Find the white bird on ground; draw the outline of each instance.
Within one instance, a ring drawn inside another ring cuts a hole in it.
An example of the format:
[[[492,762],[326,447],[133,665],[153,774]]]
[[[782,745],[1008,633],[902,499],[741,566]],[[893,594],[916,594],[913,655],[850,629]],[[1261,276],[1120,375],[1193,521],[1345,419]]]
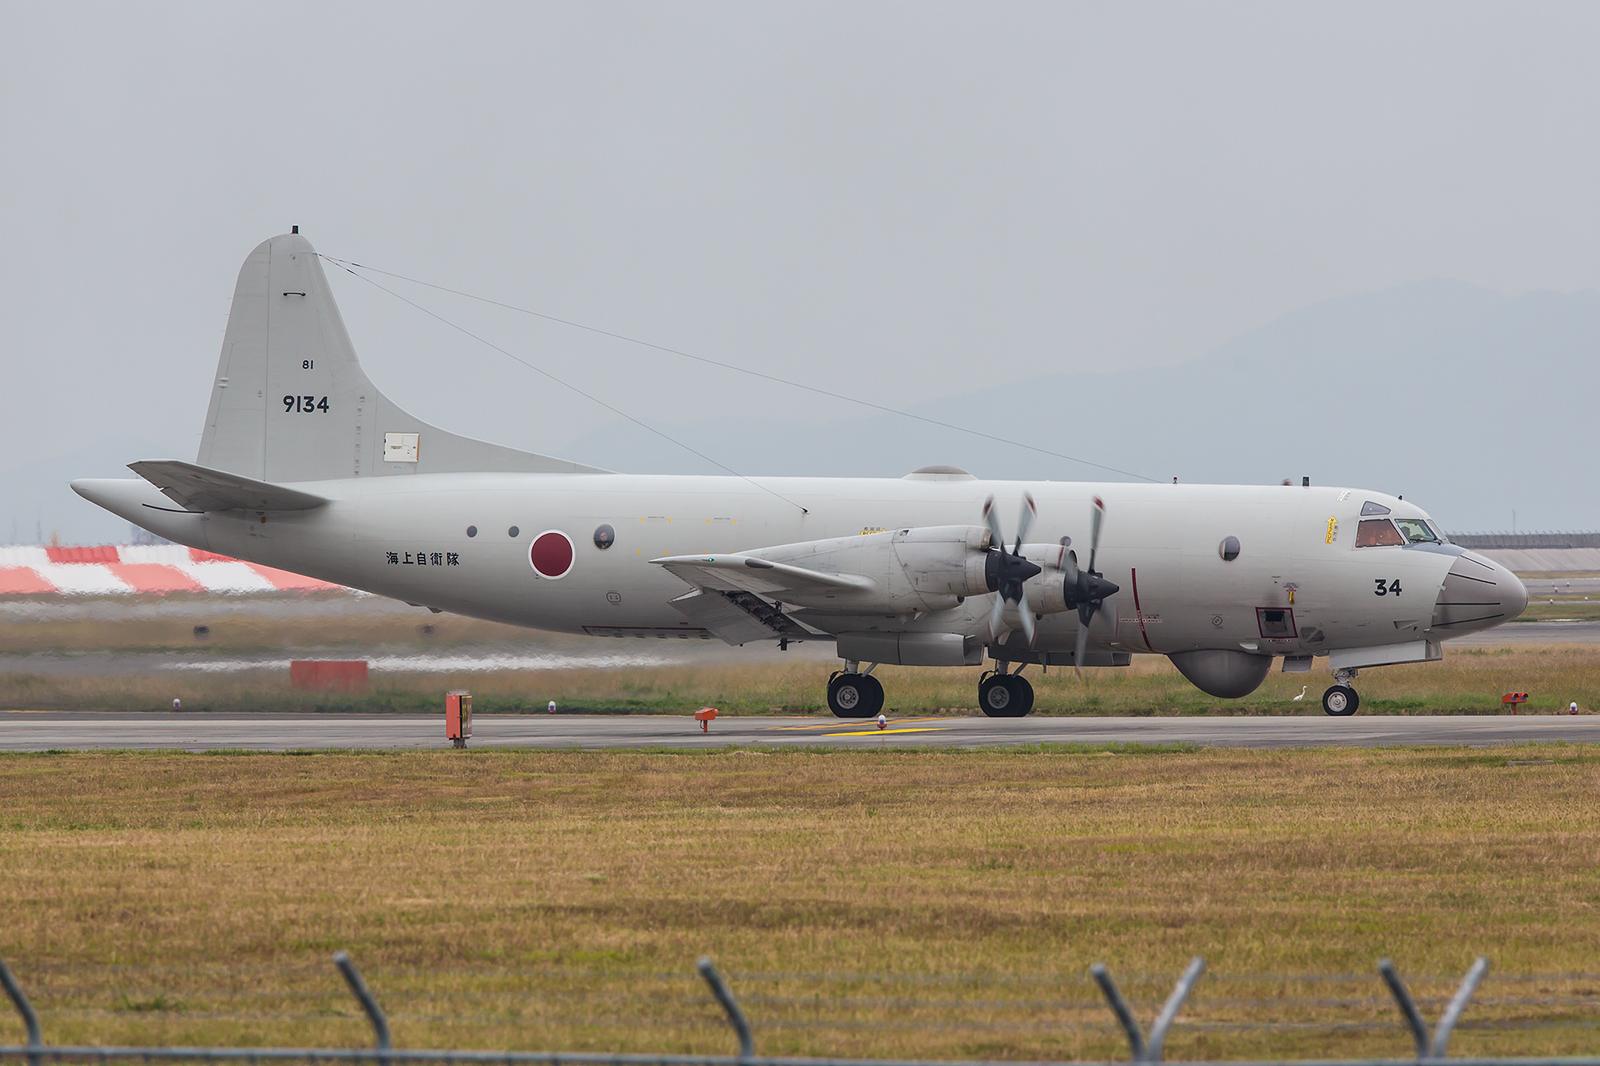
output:
[[[1300,701],[1304,697],[1308,687],[1307,685],[1303,685],[1301,693],[1291,698],[1294,701]]]

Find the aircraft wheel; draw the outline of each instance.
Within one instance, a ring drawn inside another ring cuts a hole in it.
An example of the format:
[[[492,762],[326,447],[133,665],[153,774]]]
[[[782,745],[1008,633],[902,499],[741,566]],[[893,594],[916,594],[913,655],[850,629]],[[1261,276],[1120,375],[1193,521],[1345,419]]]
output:
[[[1034,700],[1034,692],[1030,683],[1025,679],[1019,676],[1011,675],[1008,680],[1012,689],[1012,701],[1011,716],[1016,717],[1025,716],[1031,712]]]
[[[1359,707],[1359,697],[1354,689],[1346,685],[1334,685],[1327,689],[1322,698],[1323,708],[1328,715],[1342,717],[1354,715]]]
[[[1013,675],[990,674],[979,682],[979,707],[988,717],[1023,717],[1031,711],[1033,702],[1033,691],[1031,685],[1023,678]]]
[[[883,688],[877,680],[869,675],[838,672],[830,677],[827,693],[829,710],[838,718],[871,718],[881,710],[884,699]]]

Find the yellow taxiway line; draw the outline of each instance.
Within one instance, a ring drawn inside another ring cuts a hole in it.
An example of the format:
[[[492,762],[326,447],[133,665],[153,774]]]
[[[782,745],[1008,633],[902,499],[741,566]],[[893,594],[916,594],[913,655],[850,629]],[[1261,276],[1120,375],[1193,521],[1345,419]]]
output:
[[[826,738],[839,737],[868,736],[876,736],[894,733],[914,733],[934,731],[946,731],[949,727],[915,727],[911,728],[887,728],[880,730],[875,728],[867,730],[824,734]]]
[[[845,723],[838,721],[821,723],[809,723],[804,725],[775,727],[768,727],[774,731],[821,730],[841,728]],[[932,717],[917,718],[893,720],[890,724],[895,725],[906,723],[934,721],[939,719]]]

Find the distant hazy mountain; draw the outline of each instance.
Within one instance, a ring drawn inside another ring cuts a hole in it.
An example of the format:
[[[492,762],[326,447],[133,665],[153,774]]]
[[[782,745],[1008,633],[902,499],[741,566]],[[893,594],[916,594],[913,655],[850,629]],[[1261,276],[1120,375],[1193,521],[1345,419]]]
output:
[[[1274,321],[1192,362],[1173,368],[1037,378],[916,407],[914,412],[1162,480],[1269,484],[1310,475],[1314,483],[1353,485],[1404,494],[1456,531],[1509,529],[1515,508],[1518,529],[1600,529],[1592,407],[1600,393],[1600,294],[1536,292],[1513,298],[1458,282],[1433,281],[1331,300]],[[1128,478],[889,415],[871,414],[814,428],[758,411],[699,411],[656,423],[686,443],[744,473],[897,476],[929,463],[953,463],[988,477],[1120,481]],[[620,423],[586,435],[564,449],[565,457],[613,469],[646,472],[715,472],[715,468],[633,426]],[[1004,363],[1003,352],[972,370],[975,382]],[[893,396],[870,396],[873,401],[894,406]]]
[[[1036,378],[917,406],[920,414],[1163,480],[1268,484],[1309,475],[1317,484],[1346,484],[1405,494],[1455,531],[1508,530],[1516,509],[1518,529],[1600,529],[1592,407],[1600,396],[1600,294],[1536,292],[1513,298],[1457,282],[1436,281],[1331,300],[1274,321],[1192,362],[1176,367]],[[890,415],[875,414],[819,425],[757,409],[720,409],[710,403],[699,409],[646,415],[648,421],[743,473],[896,476],[932,463],[956,464],[988,478],[1126,481],[1126,477]],[[65,543],[122,540],[127,524],[72,495],[66,482],[83,476],[131,476],[123,464],[173,451],[127,434],[97,439],[69,455],[0,473],[0,543],[58,531]],[[719,472],[717,468],[620,420],[572,441],[562,456],[612,469],[642,472]],[[971,368],[974,386],[1004,371],[1005,352]],[[794,411],[807,410],[806,394],[795,393]],[[895,407],[897,397],[873,394],[871,400]]]
[[[127,543],[132,533],[129,523],[85,501],[69,489],[70,480],[85,477],[134,477],[125,464],[141,458],[166,455],[170,451],[134,435],[121,434],[98,438],[65,455],[53,457],[0,472],[0,544],[48,542],[55,533],[64,544]],[[192,453],[180,457],[192,460]]]

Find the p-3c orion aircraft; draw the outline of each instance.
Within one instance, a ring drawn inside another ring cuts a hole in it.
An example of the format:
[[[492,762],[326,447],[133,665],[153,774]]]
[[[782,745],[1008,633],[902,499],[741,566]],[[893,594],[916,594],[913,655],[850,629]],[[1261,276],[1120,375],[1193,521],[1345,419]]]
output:
[[[1391,495],[1351,488],[985,481],[954,467],[928,467],[895,479],[627,475],[461,437],[426,424],[390,402],[362,372],[316,252],[297,231],[262,242],[246,259],[237,282],[197,461],[149,460],[129,464],[140,479],[73,481],[79,495],[168,540],[438,609],[545,630],[610,637],[833,642],[845,666],[828,680],[827,705],[840,718],[876,716],[885,698],[874,665],[983,666],[977,702],[990,717],[1024,716],[1034,703],[1025,665],[1123,666],[1136,654],[1165,654],[1196,687],[1219,699],[1241,698],[1258,688],[1278,656],[1286,673],[1305,673],[1324,655],[1335,680],[1322,699],[1328,715],[1353,715],[1359,668],[1440,659],[1442,639],[1502,624],[1524,610],[1528,594],[1516,576],[1492,560],[1448,543],[1424,511]]]

